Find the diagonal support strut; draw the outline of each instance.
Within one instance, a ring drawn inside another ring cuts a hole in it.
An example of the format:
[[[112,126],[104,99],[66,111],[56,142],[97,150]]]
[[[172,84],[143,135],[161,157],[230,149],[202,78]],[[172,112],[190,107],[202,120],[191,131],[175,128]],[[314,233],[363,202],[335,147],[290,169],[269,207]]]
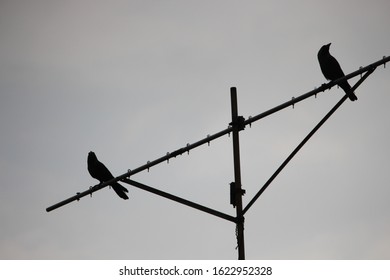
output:
[[[330,117],[345,101],[349,97],[345,94],[341,99],[325,116],[301,142],[286,159],[272,175],[268,180],[247,205],[243,211],[244,215],[256,201],[268,187],[290,161],[299,151],[307,142],[318,130]],[[367,71],[363,77],[352,87],[352,91],[355,91],[360,84],[377,68],[375,66]]]
[[[179,197],[165,192],[146,185],[127,178],[121,180],[124,182],[133,186],[141,189],[155,194],[188,206],[196,209],[213,215],[232,222],[236,223],[236,218],[232,216],[226,214],[207,207],[201,205],[190,201]]]

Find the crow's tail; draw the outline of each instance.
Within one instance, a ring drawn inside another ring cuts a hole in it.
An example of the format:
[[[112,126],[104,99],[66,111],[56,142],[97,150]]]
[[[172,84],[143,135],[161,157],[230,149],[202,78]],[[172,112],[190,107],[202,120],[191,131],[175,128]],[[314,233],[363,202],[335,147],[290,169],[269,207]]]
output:
[[[127,189],[118,183],[114,183],[112,186],[112,187],[118,196],[122,198],[123,199],[127,200],[129,197],[125,194],[129,191]]]
[[[357,97],[351,89],[351,87],[347,81],[344,81],[339,84],[339,85],[345,92],[351,101],[354,101],[358,99]]]

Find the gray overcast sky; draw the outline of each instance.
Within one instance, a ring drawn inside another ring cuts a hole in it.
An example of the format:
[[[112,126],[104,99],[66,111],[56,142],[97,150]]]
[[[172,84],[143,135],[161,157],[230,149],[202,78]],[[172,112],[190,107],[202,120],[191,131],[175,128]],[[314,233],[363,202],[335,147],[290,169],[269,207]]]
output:
[[[322,45],[332,42],[331,51],[347,74],[390,54],[390,1],[93,1],[1,0],[0,5],[0,176],[0,259],[237,259],[234,224],[129,186],[130,200],[120,200],[113,191],[107,188],[49,213],[44,209],[98,183],[88,175],[86,167],[87,154],[92,149],[116,176],[224,128],[230,123],[230,86],[237,86],[240,114],[247,118],[311,90],[325,82],[317,62],[317,52]],[[390,259],[390,205],[389,140],[390,71],[380,66],[357,91],[358,101],[345,103],[294,159],[246,215],[245,230],[246,255],[248,259]],[[343,91],[335,87],[330,90],[247,127],[241,134],[241,162],[245,205],[298,143],[342,96]],[[225,136],[205,146],[137,175],[133,179],[233,215],[236,211],[229,205],[228,186],[233,180],[232,147],[231,138]]]

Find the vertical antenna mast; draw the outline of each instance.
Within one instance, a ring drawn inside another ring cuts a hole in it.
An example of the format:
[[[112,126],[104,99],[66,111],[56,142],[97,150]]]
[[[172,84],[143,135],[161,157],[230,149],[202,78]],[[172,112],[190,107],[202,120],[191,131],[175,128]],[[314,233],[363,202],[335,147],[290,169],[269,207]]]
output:
[[[232,186],[232,198],[233,204],[236,208],[236,215],[237,219],[236,226],[237,243],[238,251],[238,260],[245,260],[244,235],[244,217],[242,211],[242,196],[244,192],[241,187],[240,157],[239,142],[239,131],[244,129],[244,119],[242,116],[238,116],[237,95],[237,92],[235,87],[231,87],[231,102],[232,120],[231,124],[233,129],[232,133],[233,145],[234,174],[235,180]]]

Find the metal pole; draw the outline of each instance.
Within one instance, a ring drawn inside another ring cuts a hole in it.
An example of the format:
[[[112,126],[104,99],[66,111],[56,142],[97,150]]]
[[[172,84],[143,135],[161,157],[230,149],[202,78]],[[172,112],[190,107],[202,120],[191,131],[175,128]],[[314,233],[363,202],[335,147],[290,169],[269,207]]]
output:
[[[235,180],[234,184],[235,190],[234,196],[235,194],[236,216],[237,220],[236,225],[237,227],[236,232],[237,236],[238,258],[240,260],[245,260],[244,234],[244,217],[242,211],[242,199],[243,191],[241,187],[240,157],[239,142],[239,131],[243,129],[243,118],[238,116],[237,96],[237,92],[235,87],[231,87],[231,99],[232,123],[233,133],[232,131],[233,139],[233,148],[234,170],[234,174]]]

